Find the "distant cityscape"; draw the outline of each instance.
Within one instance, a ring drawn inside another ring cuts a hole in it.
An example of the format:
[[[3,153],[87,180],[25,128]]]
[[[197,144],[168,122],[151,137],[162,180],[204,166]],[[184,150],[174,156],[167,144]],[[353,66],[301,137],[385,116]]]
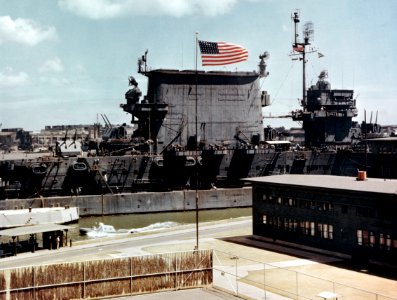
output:
[[[62,125],[46,126],[37,133],[31,131],[27,131],[22,128],[5,128],[0,131],[0,150],[7,151],[14,151],[18,150],[33,151],[47,150],[58,142],[71,139],[86,141],[93,139],[96,140],[100,138],[105,128],[99,123],[86,125]]]
[[[54,147],[57,142],[68,140],[78,140],[83,142],[87,142],[91,140],[100,141],[108,125],[103,125],[99,122],[94,124],[64,125],[47,125],[38,132],[28,131],[22,128],[2,128],[0,132],[0,151],[34,151],[38,152],[43,151],[47,151]],[[303,145],[305,136],[302,128],[295,127],[288,129],[282,127],[274,128],[265,126],[264,131],[265,140],[282,140],[289,141],[293,144],[298,144]],[[386,136],[397,136],[397,125],[382,126],[382,132]],[[131,131],[135,128],[130,125],[122,124]],[[121,125],[111,125],[117,127]]]

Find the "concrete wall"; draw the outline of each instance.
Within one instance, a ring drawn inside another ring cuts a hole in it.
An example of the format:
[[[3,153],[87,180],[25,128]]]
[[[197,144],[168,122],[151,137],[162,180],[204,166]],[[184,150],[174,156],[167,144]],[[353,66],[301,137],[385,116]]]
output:
[[[55,197],[45,198],[0,200],[0,210],[33,207],[72,206],[79,207],[80,216],[101,215],[139,213],[147,213],[171,211],[187,211],[196,209],[196,192],[193,190],[182,190],[184,191],[161,192],[149,192],[107,195],[77,196],[79,197]],[[211,209],[219,209],[237,207],[248,207],[252,206],[252,190],[249,186],[245,188],[221,189],[213,190],[198,190],[198,205],[200,210]]]

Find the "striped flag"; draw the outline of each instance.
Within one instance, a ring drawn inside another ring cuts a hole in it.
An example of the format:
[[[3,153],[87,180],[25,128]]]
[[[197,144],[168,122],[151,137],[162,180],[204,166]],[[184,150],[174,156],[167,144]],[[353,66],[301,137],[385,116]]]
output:
[[[218,42],[198,41],[200,49],[202,62],[202,66],[214,66],[230,64],[237,63],[248,59],[248,51],[244,47],[237,45],[229,43],[223,42]]]
[[[303,45],[299,44],[294,44],[293,47],[293,51],[298,52],[304,52],[305,48]]]

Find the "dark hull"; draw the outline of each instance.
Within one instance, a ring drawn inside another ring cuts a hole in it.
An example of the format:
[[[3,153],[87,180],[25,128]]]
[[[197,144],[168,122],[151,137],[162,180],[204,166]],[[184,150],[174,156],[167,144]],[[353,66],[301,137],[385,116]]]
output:
[[[378,154],[346,151],[332,152],[300,151],[290,151],[278,152],[262,149],[239,149],[237,150],[220,150],[190,151],[166,153],[160,156],[137,155],[75,158],[47,158],[12,160],[6,160],[0,161],[0,177],[2,181],[0,192],[0,199],[44,197],[66,195],[95,195],[126,192],[153,191],[164,191],[194,188],[205,189],[217,187],[236,187],[244,185],[242,178],[283,174],[324,174],[342,176],[357,176],[357,170],[367,170],[368,177],[387,178],[397,178],[397,153]]]

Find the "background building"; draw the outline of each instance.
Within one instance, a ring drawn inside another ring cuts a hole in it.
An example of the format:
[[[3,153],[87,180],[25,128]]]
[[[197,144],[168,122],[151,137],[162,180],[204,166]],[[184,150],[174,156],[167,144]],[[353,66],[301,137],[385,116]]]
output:
[[[260,177],[247,180],[253,184],[253,234],[260,236],[333,251],[350,255],[355,259],[380,262],[390,264],[397,265],[397,180],[371,179],[360,181],[353,177],[321,175],[281,175],[279,176]]]

